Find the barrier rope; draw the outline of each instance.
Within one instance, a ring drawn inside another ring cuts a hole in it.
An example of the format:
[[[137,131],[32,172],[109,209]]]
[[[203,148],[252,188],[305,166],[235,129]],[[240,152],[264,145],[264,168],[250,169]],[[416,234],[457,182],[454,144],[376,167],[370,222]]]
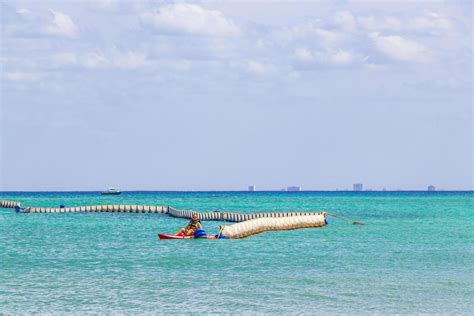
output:
[[[365,223],[357,221],[354,221],[350,219],[343,217],[334,215],[330,213],[327,213],[327,215],[335,218],[338,219],[348,222],[350,222],[354,225],[365,225]]]

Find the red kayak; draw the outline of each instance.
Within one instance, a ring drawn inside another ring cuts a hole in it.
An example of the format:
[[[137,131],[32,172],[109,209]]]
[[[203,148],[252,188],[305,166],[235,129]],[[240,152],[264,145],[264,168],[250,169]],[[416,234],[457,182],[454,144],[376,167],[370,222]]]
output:
[[[159,233],[158,235],[159,239],[199,239],[201,238],[196,238],[193,236],[181,236],[166,234],[161,234]],[[216,237],[214,236],[208,236],[204,237],[200,237],[203,239],[216,239]]]

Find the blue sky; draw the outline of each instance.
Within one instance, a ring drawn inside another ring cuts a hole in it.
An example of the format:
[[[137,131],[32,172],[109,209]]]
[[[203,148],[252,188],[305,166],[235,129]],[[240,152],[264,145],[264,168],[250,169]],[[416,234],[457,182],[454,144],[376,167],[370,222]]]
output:
[[[372,189],[425,189],[430,183],[441,189],[473,189],[472,104],[472,5],[470,1],[394,1],[236,2],[218,1],[182,2],[138,1],[7,1],[1,0],[1,165],[0,190],[94,190],[116,185],[126,190],[239,190],[253,184],[260,189],[277,189],[297,184],[306,189],[346,189],[359,182]]]

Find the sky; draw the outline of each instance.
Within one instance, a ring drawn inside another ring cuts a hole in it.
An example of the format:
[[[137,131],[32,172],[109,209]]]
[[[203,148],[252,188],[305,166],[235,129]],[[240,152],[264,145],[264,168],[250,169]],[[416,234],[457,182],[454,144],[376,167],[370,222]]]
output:
[[[307,190],[351,189],[353,183],[362,182],[367,189],[424,190],[430,184],[445,190],[473,190],[473,114],[472,23],[473,9],[471,1],[290,1],[197,1],[9,1],[1,0],[0,190],[100,190],[112,186],[127,190],[246,190],[250,184],[262,190],[276,190],[295,185]]]

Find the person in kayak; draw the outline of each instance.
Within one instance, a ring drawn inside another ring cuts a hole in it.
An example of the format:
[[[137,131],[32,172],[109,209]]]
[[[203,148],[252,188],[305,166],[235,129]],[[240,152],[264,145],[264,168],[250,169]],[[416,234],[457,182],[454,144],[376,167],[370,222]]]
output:
[[[202,226],[197,215],[198,214],[193,214],[191,219],[187,226],[185,228],[181,228],[176,234],[178,236],[192,236],[197,229],[202,229]]]

